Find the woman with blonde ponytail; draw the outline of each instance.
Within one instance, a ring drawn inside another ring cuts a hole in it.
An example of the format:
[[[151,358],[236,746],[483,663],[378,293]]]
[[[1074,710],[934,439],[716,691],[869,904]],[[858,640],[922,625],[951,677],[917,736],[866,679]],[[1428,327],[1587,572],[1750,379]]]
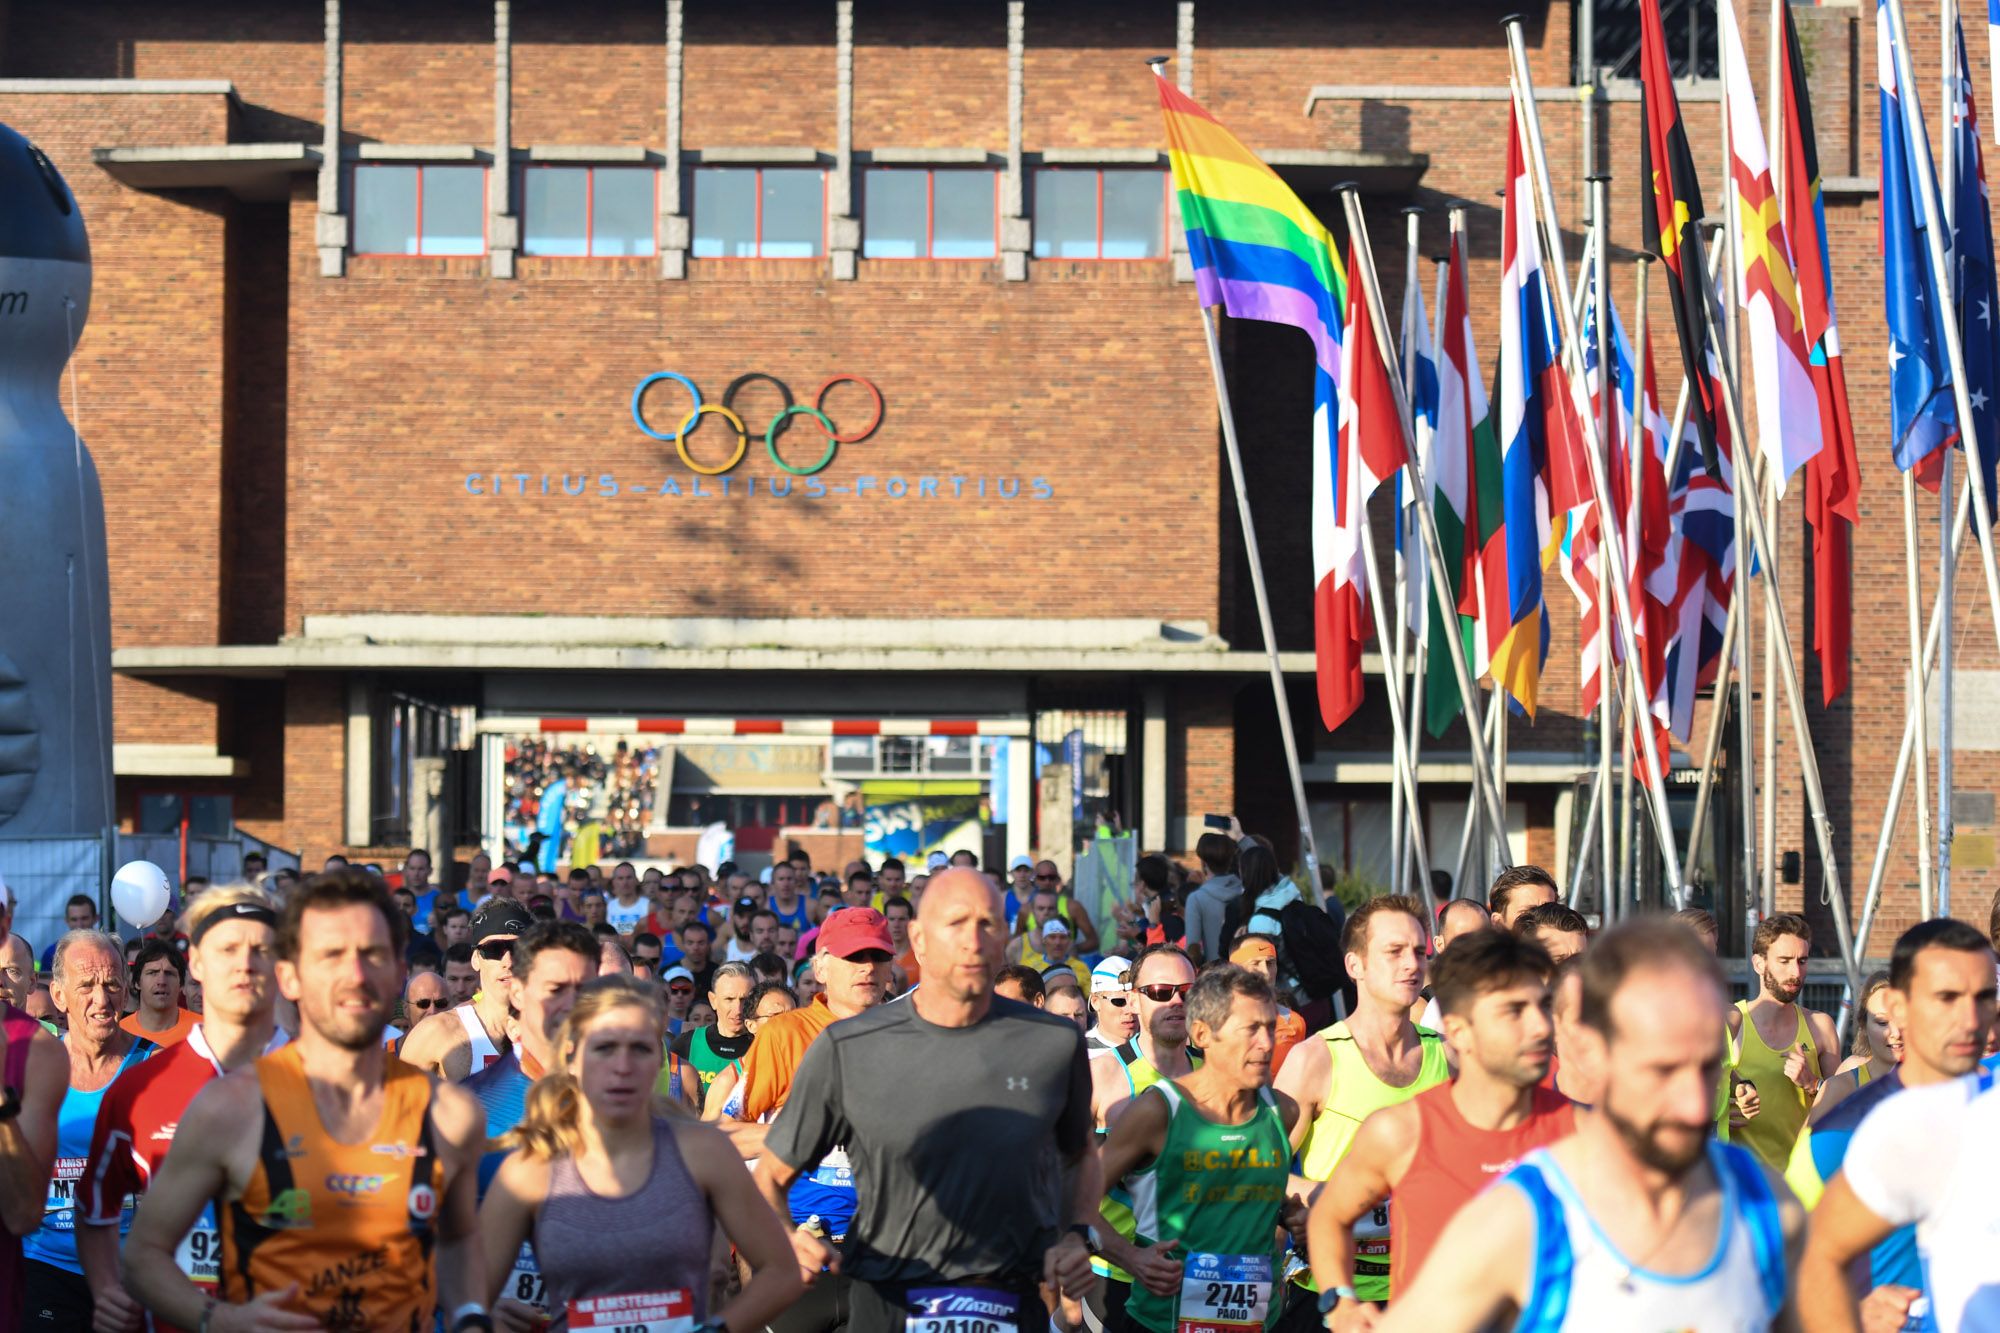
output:
[[[616,974],[586,982],[553,1038],[554,1067],[530,1090],[523,1118],[504,1142],[512,1151],[497,1172],[481,1206],[480,1229],[490,1274],[500,1282],[491,1306],[496,1327],[514,1333],[591,1324],[615,1309],[617,1325],[692,1333],[754,1333],[791,1304],[801,1290],[800,1272],[782,1225],[721,1133],[654,1097],[664,1053],[665,1006],[654,983]],[[707,1310],[712,1230],[718,1222],[752,1274],[738,1295],[712,1318]],[[547,1325],[532,1307],[504,1296],[504,1282],[524,1241],[531,1241],[546,1284]]]

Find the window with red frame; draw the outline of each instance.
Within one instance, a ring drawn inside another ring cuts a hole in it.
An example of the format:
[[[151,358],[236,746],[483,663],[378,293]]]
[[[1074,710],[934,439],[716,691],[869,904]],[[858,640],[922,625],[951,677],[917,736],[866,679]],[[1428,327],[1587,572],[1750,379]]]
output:
[[[824,173],[820,168],[738,167],[699,167],[693,170],[693,258],[817,258],[824,253],[825,213]]]
[[[479,166],[363,164],[353,169],[354,253],[361,254],[445,256],[486,253],[486,168]]]
[[[530,256],[599,258],[649,256],[656,252],[657,172],[649,167],[530,166],[522,170],[523,253]]]
[[[1156,168],[1050,167],[1040,167],[1033,172],[1033,256],[1039,259],[1130,260],[1164,259],[1168,253],[1166,227],[1167,173]]]
[[[872,166],[863,172],[862,191],[863,259],[991,259],[997,256],[998,209],[996,172],[987,168],[938,169]]]

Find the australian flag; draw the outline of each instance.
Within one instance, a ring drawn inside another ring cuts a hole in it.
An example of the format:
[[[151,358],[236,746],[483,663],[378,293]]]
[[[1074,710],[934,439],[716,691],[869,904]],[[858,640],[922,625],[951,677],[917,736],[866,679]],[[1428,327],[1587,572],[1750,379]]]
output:
[[[1983,480],[1990,512],[1994,512],[1996,460],[2000,460],[2000,353],[1995,321],[2000,317],[2000,293],[1996,293],[1996,268],[1988,195],[1979,140],[1979,122],[1961,26],[1956,35],[1956,94],[1952,111],[1954,225],[1952,256],[1959,329],[1980,466],[1977,473]]]
[[[1941,322],[1943,305],[1932,279],[1923,230],[1926,209],[1915,195],[1920,183],[1915,154],[1929,155],[1928,136],[1922,132],[1921,106],[1910,109],[1918,131],[1913,136],[1898,89],[1892,28],[1886,2],[1878,0],[1877,25],[1881,142],[1880,190],[1884,280],[1892,395],[1892,451],[1898,468],[1915,471],[1916,480],[1934,490],[1937,486],[1943,448],[1955,438],[1956,426]],[[1987,274],[1992,272],[1989,245]]]

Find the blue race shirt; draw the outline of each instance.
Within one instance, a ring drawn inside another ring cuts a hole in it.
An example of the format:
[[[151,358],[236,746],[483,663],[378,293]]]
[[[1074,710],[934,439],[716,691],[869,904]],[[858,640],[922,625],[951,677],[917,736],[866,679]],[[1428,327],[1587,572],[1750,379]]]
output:
[[[520,1066],[517,1049],[510,1049],[508,1054],[466,1079],[462,1086],[476,1097],[485,1109],[487,1117],[488,1151],[482,1155],[478,1171],[478,1192],[481,1200],[509,1150],[495,1150],[492,1144],[518,1126],[525,1113],[525,1101],[533,1082]]]
[[[1903,1087],[1898,1069],[1881,1078],[1875,1079],[1839,1103],[1808,1131],[1808,1148],[1815,1169],[1823,1181],[1830,1181],[1841,1167],[1853,1135],[1870,1112]],[[1899,1228],[1870,1251],[1870,1286],[1894,1284],[1921,1290],[1925,1287],[1914,1227]]]
[[[136,1040],[114,1075],[103,1087],[91,1092],[66,1091],[60,1105],[56,1154],[42,1226],[22,1239],[23,1256],[82,1276],[82,1267],[77,1254],[75,1232],[77,1186],[86,1166],[97,1114],[105,1093],[126,1071],[158,1050],[150,1041]],[[128,1231],[133,1217],[133,1202],[128,1196],[119,1216],[120,1241]]]

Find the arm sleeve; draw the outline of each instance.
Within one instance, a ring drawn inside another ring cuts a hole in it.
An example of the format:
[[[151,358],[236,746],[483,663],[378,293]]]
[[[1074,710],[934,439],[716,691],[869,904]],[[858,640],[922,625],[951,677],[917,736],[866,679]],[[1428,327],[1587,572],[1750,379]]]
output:
[[[1958,1142],[1966,1101],[1964,1090],[1955,1083],[1931,1088],[1909,1090],[1891,1097],[1867,1115],[1853,1136],[1841,1168],[1857,1198],[1882,1220],[1896,1227],[1912,1225],[1928,1214],[1947,1189],[1957,1154],[1939,1150],[1939,1146]]]
[[[115,1083],[105,1096],[95,1122],[85,1167],[78,1185],[81,1220],[88,1225],[114,1225],[120,1221],[125,1197],[144,1188],[132,1161],[133,1145],[128,1100],[119,1096],[120,1086]]]
[[[1087,1052],[1080,1034],[1073,1049],[1068,1074],[1068,1093],[1067,1100],[1054,1126],[1057,1147],[1065,1158],[1074,1158],[1089,1147],[1094,1126],[1091,1110],[1092,1083]]]
[[[809,1170],[849,1136],[842,1100],[838,1048],[832,1041],[819,1041],[809,1047],[793,1079],[791,1093],[767,1133],[763,1149],[797,1170]]]

